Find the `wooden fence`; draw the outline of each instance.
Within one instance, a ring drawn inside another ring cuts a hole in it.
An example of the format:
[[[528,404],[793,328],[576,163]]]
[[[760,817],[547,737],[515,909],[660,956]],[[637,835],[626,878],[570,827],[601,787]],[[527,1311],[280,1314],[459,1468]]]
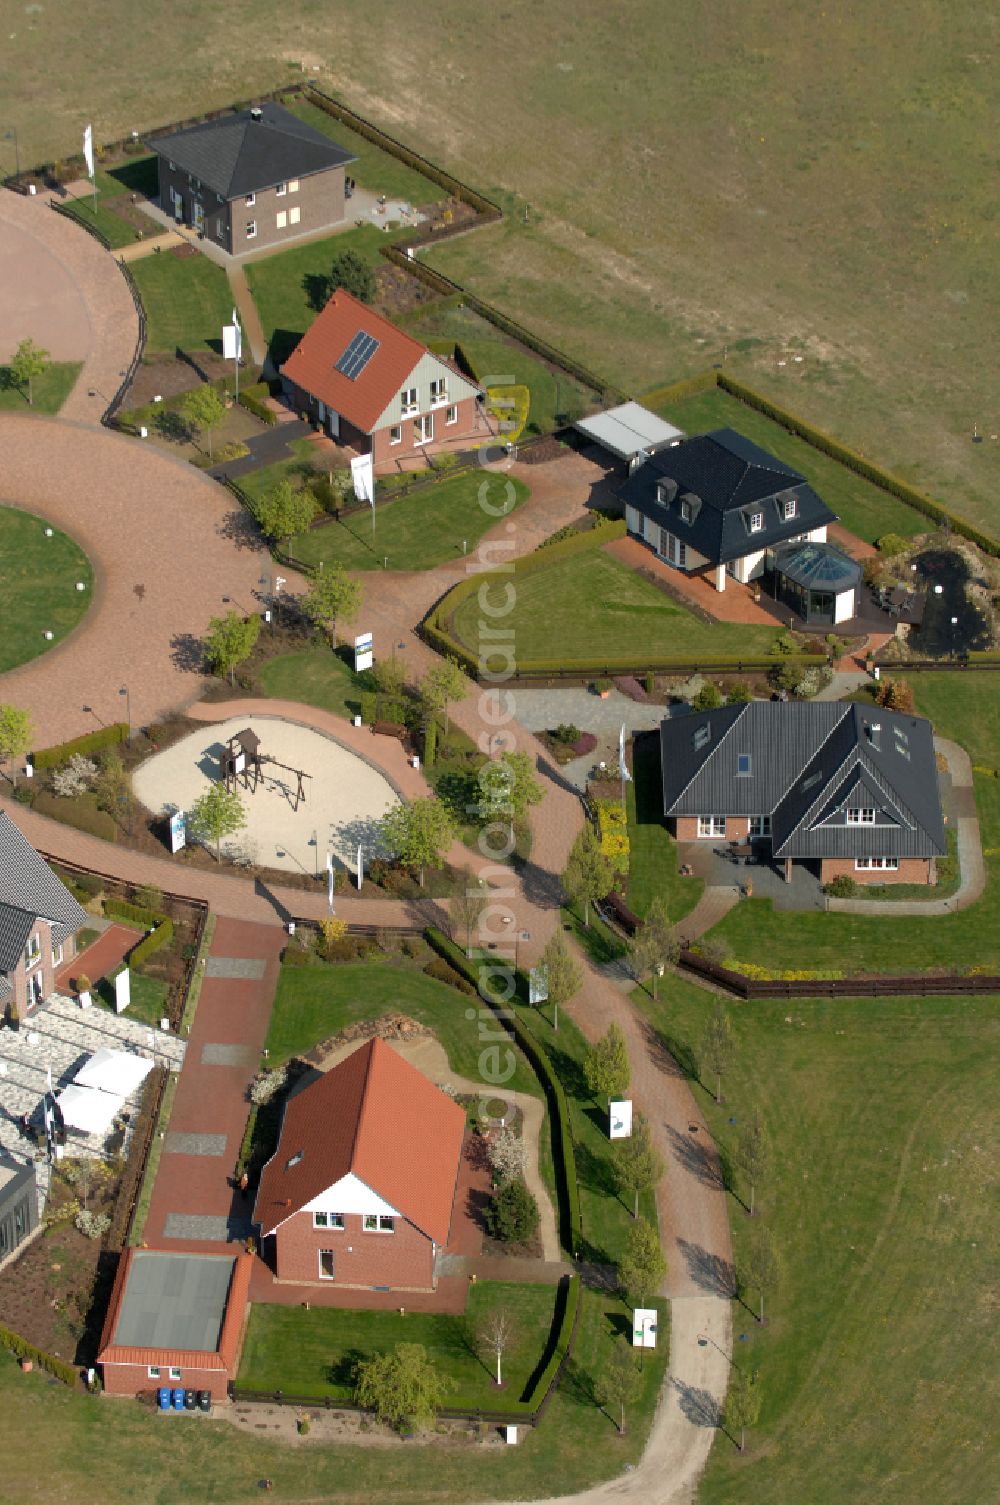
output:
[[[819,997],[824,998],[963,995],[1000,993],[1000,975],[971,975],[915,974],[898,976],[869,974],[852,977],[802,980],[788,979],[751,979],[707,960],[686,947],[680,952],[679,963],[681,967],[745,1000]]]

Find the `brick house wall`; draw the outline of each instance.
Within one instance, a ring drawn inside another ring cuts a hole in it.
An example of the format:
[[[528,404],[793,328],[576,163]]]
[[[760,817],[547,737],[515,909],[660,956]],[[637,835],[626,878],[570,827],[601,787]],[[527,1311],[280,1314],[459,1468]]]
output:
[[[182,198],[182,222],[187,225],[195,224],[195,205],[200,204],[204,212],[204,234],[231,254],[238,255],[263,247],[272,247],[311,231],[341,225],[346,217],[343,165],[290,181],[299,184],[294,190],[288,184],[283,195],[274,188],[258,191],[252,204],[247,204],[245,195],[221,203],[217,194],[188,173],[171,166],[168,158],[160,156],[158,164],[161,209],[174,217],[174,193]],[[256,234],[249,238],[246,231],[252,221],[256,227]],[[279,227],[278,216],[284,213],[285,223]]]
[[[667,825],[678,841],[747,841],[749,831],[749,816],[727,816],[725,837],[698,837],[698,817],[677,817],[667,821]]]
[[[393,469],[399,461],[451,446],[456,439],[473,436],[477,431],[477,400],[472,396],[453,404],[457,408],[456,423],[446,424],[447,405],[433,408],[434,436],[432,441],[420,445],[416,440],[416,418],[412,416],[400,420],[401,437],[399,443],[391,443],[391,424],[370,434],[358,429],[344,417],[340,417],[338,442],[360,454],[372,453],[375,472]],[[319,424],[319,402],[303,389],[286,380],[285,390],[294,408],[314,424]]]
[[[146,1393],[154,1395],[159,1388],[164,1387],[211,1391],[213,1401],[226,1401],[229,1375],[222,1369],[199,1369],[182,1365],[179,1379],[169,1379],[167,1363],[161,1365],[161,1377],[158,1381],[149,1377],[147,1364],[121,1364],[103,1362],[101,1366],[104,1389],[107,1394],[131,1397]]]
[[[433,1286],[434,1245],[432,1240],[404,1218],[397,1216],[395,1232],[364,1232],[361,1214],[346,1214],[344,1229],[314,1228],[312,1212],[299,1212],[280,1227],[275,1234],[277,1279],[290,1282],[361,1287],[384,1286],[401,1290],[432,1290]],[[333,1250],[335,1257],[335,1280],[319,1279],[319,1256],[321,1250]]]
[[[856,870],[853,858],[823,859],[821,866],[821,881],[824,885],[837,876],[845,875],[853,879],[859,884],[879,884],[902,883],[929,884],[932,880],[931,859],[900,858],[898,870]]]
[[[17,1019],[23,1020],[29,1012],[29,1004],[33,1007],[29,977],[41,977],[42,999],[48,997],[54,990],[56,968],[76,956],[75,937],[71,936],[63,942],[61,958],[56,962],[53,955],[51,924],[40,920],[32,933],[32,937],[38,937],[41,944],[41,960],[29,969],[23,954],[13,972],[9,976],[13,986],[13,996],[8,998],[8,1005]]]

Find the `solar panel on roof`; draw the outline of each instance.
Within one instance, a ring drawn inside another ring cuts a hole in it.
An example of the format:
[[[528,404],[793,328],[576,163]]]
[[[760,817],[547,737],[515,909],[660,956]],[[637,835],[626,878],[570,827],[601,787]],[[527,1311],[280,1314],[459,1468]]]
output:
[[[360,330],[352,338],[344,352],[336,363],[335,369],[351,380],[355,380],[362,372],[379,346],[379,340]]]

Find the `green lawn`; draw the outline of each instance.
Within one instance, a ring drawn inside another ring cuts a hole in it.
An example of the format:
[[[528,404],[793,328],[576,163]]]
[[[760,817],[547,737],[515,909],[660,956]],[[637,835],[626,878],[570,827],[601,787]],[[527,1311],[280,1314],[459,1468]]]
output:
[[[262,1390],[282,1389],[287,1393],[316,1399],[351,1400],[354,1367],[358,1359],[391,1350],[400,1342],[421,1343],[441,1373],[454,1382],[445,1404],[452,1407],[493,1408],[525,1398],[525,1387],[539,1363],[555,1316],[556,1287],[482,1281],[471,1287],[465,1315],[433,1315],[411,1312],[402,1317],[394,1311],[354,1311],[323,1308],[307,1311],[299,1307],[253,1304],[238,1380],[241,1385]],[[506,1357],[503,1391],[496,1389],[488,1353],[480,1357],[476,1343],[476,1325],[488,1314],[501,1309],[511,1314],[517,1336]]]
[[[296,701],[323,709],[348,718],[360,713],[360,689],[358,677],[345,659],[325,645],[317,645],[270,659],[262,667],[259,674],[260,687],[272,698]]]
[[[114,212],[115,204],[130,205],[129,193],[137,192],[147,196],[155,195],[158,188],[156,155],[151,153],[146,156],[131,158],[108,171],[99,164],[96,168],[96,207],[93,191],[62,201],[63,208],[84,224],[92,226],[101,232],[114,249],[126,246],[141,238],[139,231]],[[148,222],[150,232],[156,232],[160,228],[151,218]]]
[[[146,312],[148,329],[147,348],[150,353],[173,353],[178,349],[190,352],[206,349],[221,353],[221,328],[230,321],[233,301],[225,271],[201,255],[178,257],[165,252],[135,261],[130,266]]]
[[[324,282],[334,257],[349,250],[358,253],[373,266],[380,264],[379,247],[388,240],[398,238],[398,233],[387,233],[367,225],[343,231],[321,240],[305,243],[246,265],[246,276],[275,364],[283,362],[322,307],[326,297]]]
[[[600,966],[621,958],[626,954],[625,944],[614,930],[602,920],[591,904],[589,915],[589,925],[585,924],[583,907],[571,904],[563,907],[561,911],[564,928],[570,931],[587,953],[591,961]]]
[[[0,504],[0,599],[2,603],[2,629],[0,633],[0,672],[4,672],[37,656],[67,636],[82,618],[90,604],[93,592],[93,571],[85,554],[69,536],[54,528],[52,537],[45,537],[45,520],[11,506]],[[51,643],[43,636],[47,630],[54,634]],[[85,583],[83,592],[75,589],[78,582]]]
[[[485,499],[493,509],[506,505],[508,484],[513,484],[516,496],[511,512],[528,498],[529,490],[522,482],[477,470],[468,474],[447,478],[414,495],[397,498],[354,513],[342,521],[333,521],[294,540],[295,559],[316,569],[323,563],[340,565],[349,570],[419,570],[462,559],[466,552],[473,552],[481,536],[499,520],[480,505]]]
[[[524,347],[505,340],[495,327],[469,308],[436,308],[406,324],[408,329],[417,339],[444,338],[459,341],[483,387],[519,383],[528,386],[531,400],[524,438],[563,426],[582,414],[594,403],[595,397],[591,391],[563,372],[550,367]]]
[[[776,628],[726,623],[704,624],[625,564],[599,548],[563,559],[518,577],[515,608],[504,618],[504,626],[513,632],[518,658],[595,663],[633,649],[655,656],[707,654],[760,655],[768,652],[778,633]],[[454,635],[472,652],[478,653],[481,612],[475,593],[460,603],[451,622]]]
[[[15,383],[9,366],[0,365],[0,411],[33,412],[48,414],[57,413],[72,390],[83,364],[78,362],[52,362],[41,376],[34,379],[32,386],[32,404],[29,406],[27,391]]]
[[[630,909],[644,917],[654,896],[662,897],[672,922],[679,922],[695,907],[704,889],[704,880],[694,877],[681,877],[678,870],[677,845],[664,824],[659,738],[654,736],[639,736],[633,744],[634,757],[633,780],[627,787],[626,795],[629,826],[630,860],[627,896]]]
[[[252,501],[257,501],[271,491],[282,481],[288,479],[297,489],[314,475],[325,475],[325,467],[315,464],[315,446],[305,439],[293,439],[290,443],[291,457],[253,471],[239,477],[238,485]]]
[[[734,957],[743,961],[762,961],[778,970],[806,965],[818,969],[840,969],[848,973],[901,973],[942,968],[964,970],[977,966],[1000,972],[1000,783],[991,771],[974,775],[976,801],[986,859],[987,887],[984,896],[971,907],[943,917],[868,917],[849,913],[776,912],[769,900],[750,899],[735,907],[710,934],[729,945]],[[967,747],[976,765],[992,771],[1000,765],[1000,696],[991,674],[984,673],[915,675],[912,680],[919,710],[931,716],[937,731]]]
[[[311,103],[303,100],[290,105],[291,112],[311,126],[329,136],[340,146],[354,155],[357,160],[346,168],[346,172],[357,180],[359,187],[392,199],[402,199],[418,206],[435,202],[444,197],[444,190],[374,144]],[[348,200],[347,211],[350,218],[352,205]]]
[[[414,1017],[428,1026],[442,1043],[455,1074],[480,1081],[479,1059],[481,1047],[478,1019],[467,1020],[465,1010],[474,1000],[411,966],[384,958],[363,963],[321,964],[303,967],[282,967],[266,1043],[272,1065],[290,1058],[356,1021],[372,1019],[397,1011]],[[507,1086],[541,1096],[538,1079],[519,1051],[515,1047],[516,1072]]]
[[[741,1365],[759,1369],[764,1402],[760,1426],[749,1433],[746,1457],[719,1433],[698,1496],[700,1504],[842,1505],[849,1500],[908,1505],[917,1497],[973,1505],[995,1494],[997,1376],[989,1328],[992,1284],[989,1268],[995,1233],[997,998],[942,998],[728,1003],[735,1040],[734,1064],[724,1078],[722,1107],[694,1081],[694,1095],[725,1158],[752,1108],[761,1109],[771,1147],[772,1174],[758,1193],[759,1221],[773,1232],[782,1268],[763,1331],[743,1305],[734,1305],[734,1350]],[[702,990],[669,977],[657,1006],[639,991],[635,997],[680,1063],[697,1054],[713,998]],[[731,1196],[729,1206],[738,1263],[751,1226],[740,1201]]]
[[[847,529],[870,544],[889,532],[908,537],[927,531],[931,523],[919,513],[791,433],[761,413],[718,388],[699,395],[654,409],[692,435],[723,427],[731,427],[801,472]]]

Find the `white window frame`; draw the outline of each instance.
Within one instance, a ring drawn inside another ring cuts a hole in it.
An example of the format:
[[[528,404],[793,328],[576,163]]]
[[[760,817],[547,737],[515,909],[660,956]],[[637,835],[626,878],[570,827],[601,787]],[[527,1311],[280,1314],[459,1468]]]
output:
[[[419,409],[418,388],[407,388],[400,391],[401,415],[405,417],[418,413]]]
[[[763,512],[755,512],[750,514],[750,533],[756,533],[764,531],[764,516]]]
[[[448,385],[446,377],[431,378],[430,385],[430,400],[433,408],[448,405]]]
[[[170,1366],[168,1369],[168,1378],[172,1381],[181,1381],[182,1377],[182,1372],[180,1366]]]
[[[855,860],[855,871],[899,871],[899,859],[895,857],[860,857]]]
[[[249,239],[255,238],[257,233],[256,220],[248,220],[246,227],[246,238]]]
[[[256,197],[255,192],[251,192],[246,194],[244,203],[246,207],[255,207]]]
[[[283,182],[276,185],[275,190],[276,196],[285,196],[288,186],[286,182]]]
[[[364,1214],[362,1220],[362,1232],[378,1232],[378,1214]]]
[[[52,964],[54,968],[61,966],[64,958],[64,948],[62,943],[53,940],[52,945]]]
[[[159,1379],[161,1376],[161,1371],[160,1366],[150,1365],[147,1368],[147,1377],[151,1379]]]
[[[390,428],[390,445],[396,445],[402,442],[402,424],[394,425]]]
[[[686,500],[682,499],[680,505],[680,517],[682,522],[689,524],[691,521],[691,504]]]
[[[41,935],[36,931],[29,938],[25,948],[24,957],[26,970],[31,970],[41,962],[43,949]]]
[[[415,420],[415,426],[418,431],[415,435],[415,443],[419,446],[434,442],[434,422],[432,413],[427,413],[422,415],[418,415]]]
[[[846,813],[846,824],[851,825],[875,825],[876,812],[874,808],[847,808]]]
[[[337,1212],[313,1211],[313,1229],[323,1229],[329,1231],[344,1231],[345,1227],[344,1214]]]
[[[289,193],[294,193],[299,191],[299,179],[288,180],[287,188]]]
[[[749,816],[748,836],[769,837],[771,834],[771,817],[767,815]]]
[[[792,497],[784,499],[783,506],[783,517],[786,521],[794,518],[797,514],[797,497]]]
[[[295,225],[299,223],[301,218],[301,210],[299,206],[294,206],[289,211],[289,225]]]
[[[327,1228],[329,1226],[328,1221],[328,1214],[324,1211],[313,1211],[313,1229]]]
[[[322,1249],[318,1251],[318,1279],[323,1280],[332,1281],[336,1279],[335,1270],[336,1251],[331,1249]],[[323,1258],[326,1254],[334,1264],[334,1273],[324,1273],[323,1266]]]
[[[276,228],[280,230],[287,228],[287,211],[283,210],[276,213]]]
[[[446,426],[450,426],[456,424],[458,420],[458,410],[457,405],[453,404],[448,407],[446,415]]]
[[[394,1215],[379,1215],[379,1231],[385,1233],[395,1233],[396,1229],[396,1219]]]
[[[175,165],[173,161],[168,161],[168,167],[171,172],[175,171]]]
[[[697,831],[698,839],[715,839],[726,838],[726,816],[712,815],[697,817]]]

